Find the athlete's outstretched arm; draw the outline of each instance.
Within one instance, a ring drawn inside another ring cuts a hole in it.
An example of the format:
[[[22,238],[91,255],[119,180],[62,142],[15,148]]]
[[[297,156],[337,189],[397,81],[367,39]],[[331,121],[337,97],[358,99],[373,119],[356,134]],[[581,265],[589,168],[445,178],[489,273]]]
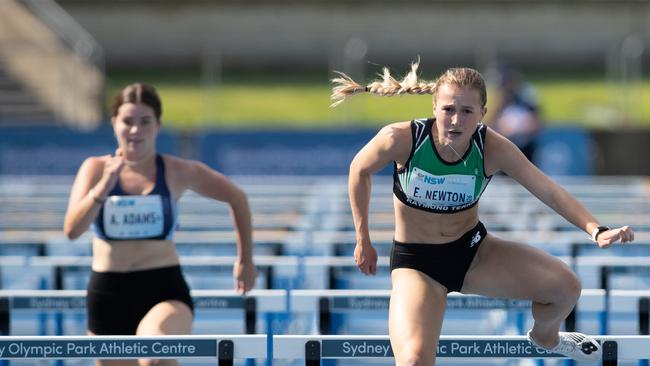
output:
[[[349,172],[348,191],[356,235],[355,261],[360,270],[365,274],[376,274],[377,254],[371,243],[368,222],[368,214],[371,190],[371,175],[380,170],[392,161],[403,163],[408,157],[411,146],[410,122],[402,122],[389,125],[381,129],[375,137],[358,152],[351,163]]]
[[[547,176],[529,161],[513,143],[493,130],[489,130],[486,139],[486,147],[490,150],[486,154],[486,159],[491,160],[487,164],[493,166],[507,174],[521,184],[544,203],[563,217],[572,224],[590,234],[601,225],[598,221],[576,198]],[[598,235],[597,242],[600,247],[606,247],[618,241],[625,243],[634,240],[634,233],[631,227],[625,226],[605,231]]]

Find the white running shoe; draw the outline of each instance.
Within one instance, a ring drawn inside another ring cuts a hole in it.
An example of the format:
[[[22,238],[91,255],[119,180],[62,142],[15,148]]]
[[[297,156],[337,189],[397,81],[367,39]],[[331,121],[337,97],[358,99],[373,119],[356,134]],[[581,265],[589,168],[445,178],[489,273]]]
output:
[[[601,360],[602,351],[599,343],[591,337],[581,333],[575,332],[559,332],[559,343],[554,348],[549,349],[538,344],[531,336],[529,331],[527,335],[528,340],[534,345],[550,352],[560,354],[579,361],[597,362],[597,361]]]

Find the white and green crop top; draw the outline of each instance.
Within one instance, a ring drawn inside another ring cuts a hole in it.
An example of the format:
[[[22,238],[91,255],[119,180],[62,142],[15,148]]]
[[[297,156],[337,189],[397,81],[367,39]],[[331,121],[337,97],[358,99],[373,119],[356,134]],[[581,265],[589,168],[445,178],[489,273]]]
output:
[[[404,166],[398,170],[396,162],[393,177],[393,192],[398,199],[407,206],[434,213],[454,213],[474,207],[490,181],[491,176],[486,176],[484,168],[484,144],[487,127],[480,123],[473,134],[469,148],[457,162],[449,163],[441,158],[432,141],[431,132],[435,119],[419,119],[411,121],[411,129],[413,144],[410,155]]]

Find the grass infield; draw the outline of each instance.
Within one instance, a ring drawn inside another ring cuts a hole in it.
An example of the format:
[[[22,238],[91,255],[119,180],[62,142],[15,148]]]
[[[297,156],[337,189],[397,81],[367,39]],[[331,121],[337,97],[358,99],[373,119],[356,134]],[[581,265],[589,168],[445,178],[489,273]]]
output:
[[[311,129],[334,128],[376,128],[394,121],[408,120],[431,115],[431,95],[420,96],[380,97],[366,95],[356,96],[335,109],[329,107],[329,96],[331,88],[327,80],[332,76],[327,73],[299,75],[273,75],[258,73],[224,74],[219,81],[203,81],[198,71],[158,71],[140,72],[134,71],[109,73],[107,77],[107,109],[110,104],[110,99],[122,86],[135,81],[147,82],[156,86],[163,100],[163,123],[172,129],[191,130],[206,128],[242,129]],[[606,81],[602,75],[582,75],[574,76],[546,74],[528,77],[538,92],[544,120],[549,124],[578,125],[590,128],[609,129],[650,127],[650,103],[645,102],[650,98],[650,78],[638,83],[625,85]]]

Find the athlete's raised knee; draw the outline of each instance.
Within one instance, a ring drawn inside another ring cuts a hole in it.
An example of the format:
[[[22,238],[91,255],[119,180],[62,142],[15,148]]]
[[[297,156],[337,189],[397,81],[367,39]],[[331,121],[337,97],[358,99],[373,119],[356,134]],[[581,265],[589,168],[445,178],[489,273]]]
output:
[[[582,288],[581,282],[574,272],[567,270],[563,272],[555,282],[554,289],[553,288],[554,296],[554,302],[576,302],[580,296]]]
[[[573,303],[577,301],[581,293],[582,287],[581,282],[574,272],[567,268],[554,272],[552,276],[542,279],[542,286],[538,288],[538,298],[534,301],[542,304],[565,303]]]

